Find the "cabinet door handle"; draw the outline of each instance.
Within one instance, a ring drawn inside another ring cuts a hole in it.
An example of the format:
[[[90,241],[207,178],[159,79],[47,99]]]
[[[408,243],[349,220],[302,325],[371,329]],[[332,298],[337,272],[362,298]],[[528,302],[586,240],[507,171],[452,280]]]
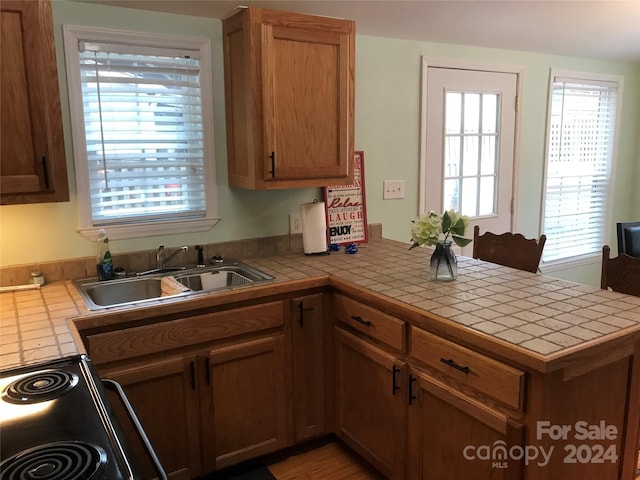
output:
[[[298,305],[299,313],[299,317],[298,321],[301,328],[302,327],[304,326],[304,306],[302,301],[300,301]]]
[[[441,358],[440,361],[445,364],[450,366],[466,374],[468,374],[470,370],[468,366],[462,366],[457,363],[452,359],[449,359]]]
[[[42,159],[43,173],[46,190],[47,189],[51,188],[50,187],[48,170],[47,157],[43,155]]]
[[[211,385],[211,375],[209,358],[206,358],[205,361],[205,375],[206,385],[209,386]]]
[[[192,390],[196,390],[195,368],[195,364],[192,360],[189,365],[190,373],[190,382]]]
[[[395,365],[393,365],[392,370],[392,394],[395,395],[400,389],[400,388],[397,384],[397,376],[400,371],[400,368]]]
[[[413,385],[418,379],[412,375],[410,373],[409,378],[409,383],[408,387],[409,391],[408,401],[409,405],[413,405],[413,401],[417,399],[417,397],[413,392]]]
[[[271,170],[268,172],[271,173],[272,178],[275,178],[275,152],[270,152],[272,153],[268,156],[271,160]]]
[[[372,325],[371,321],[365,320],[363,319],[359,316],[353,316],[352,314],[351,319],[352,319],[361,324],[365,326],[369,327]]]

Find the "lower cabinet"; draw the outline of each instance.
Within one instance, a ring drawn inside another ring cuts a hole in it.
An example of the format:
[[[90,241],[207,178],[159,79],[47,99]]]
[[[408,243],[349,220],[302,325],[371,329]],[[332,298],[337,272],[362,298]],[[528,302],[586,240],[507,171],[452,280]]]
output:
[[[292,409],[294,428],[294,439],[296,443],[320,436],[327,433],[327,420],[326,409],[329,402],[327,396],[325,363],[327,359],[325,355],[325,336],[326,324],[324,314],[324,303],[325,297],[322,293],[318,293],[292,298],[290,304],[292,339],[292,363],[293,403]]]
[[[120,383],[132,405],[164,468],[170,478],[184,480],[193,478],[201,474],[200,453],[200,420],[198,396],[196,386],[196,356],[177,356],[165,359],[138,363],[125,367],[101,370],[100,373],[103,378],[110,378]],[[129,422],[122,422],[123,429],[134,451],[136,458],[141,460],[140,464],[144,479],[154,479],[155,475],[150,462],[141,461],[147,457]],[[112,404],[116,411],[120,409],[119,402],[113,399]],[[124,411],[120,411],[119,418],[126,418]]]
[[[480,399],[493,398],[515,411],[521,406],[524,373],[419,329],[410,326],[410,335],[406,337],[403,321],[353,299],[342,296],[335,296],[336,400],[337,434],[348,444],[388,478],[408,480],[520,480],[524,478],[524,466],[516,447],[524,447],[525,428],[508,415]]]
[[[289,316],[285,311],[286,300],[277,300],[227,310],[187,313],[181,318],[123,329],[86,335],[86,344],[101,377],[113,379],[122,385],[164,468],[171,479],[191,479],[249,459],[287,447],[293,443],[292,408],[289,392],[291,388],[291,348],[285,323]],[[146,465],[145,454],[131,428],[126,434],[135,450],[136,457],[142,460],[143,480],[155,478],[151,464]],[[125,414],[114,399],[113,404],[118,416]],[[128,422],[122,422],[127,429]]]
[[[524,446],[524,427],[510,418],[426,375],[412,371],[408,378],[410,400],[408,430],[408,480],[422,479],[455,480],[463,479],[486,480],[519,480],[523,478],[524,470],[523,460],[514,460],[508,453],[513,447]],[[518,458],[518,451],[514,450],[514,457]]]
[[[204,385],[201,389],[202,431],[202,454],[205,472],[213,471],[252,458],[284,448],[288,445],[289,420],[287,416],[290,409],[286,393],[284,334],[235,344],[211,350],[204,358]]]
[[[407,377],[406,365],[393,355],[337,327],[335,331],[336,345],[336,356],[337,434],[348,444],[381,472],[391,479],[404,479],[405,462],[405,444],[407,424],[407,391],[406,384],[402,379]]]
[[[285,335],[280,334],[213,348],[197,355],[179,356],[145,362],[133,362],[125,367],[100,369],[100,376],[118,381],[123,387],[165,470],[172,479],[188,479],[290,446],[291,424],[289,417],[291,406],[286,395]],[[137,459],[147,458],[132,430],[126,432],[135,450]],[[153,479],[155,475],[150,464],[142,463],[144,479]],[[128,422],[123,422],[126,430]]]

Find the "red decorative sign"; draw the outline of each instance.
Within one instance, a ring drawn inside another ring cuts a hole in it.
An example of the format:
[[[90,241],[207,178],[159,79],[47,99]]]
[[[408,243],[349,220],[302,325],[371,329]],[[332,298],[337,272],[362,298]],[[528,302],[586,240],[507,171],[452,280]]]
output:
[[[329,186],[324,188],[325,206],[329,244],[348,244],[356,242],[368,242],[368,226],[366,212],[366,203],[364,175],[364,151],[355,151],[354,156],[354,181],[352,185]]]

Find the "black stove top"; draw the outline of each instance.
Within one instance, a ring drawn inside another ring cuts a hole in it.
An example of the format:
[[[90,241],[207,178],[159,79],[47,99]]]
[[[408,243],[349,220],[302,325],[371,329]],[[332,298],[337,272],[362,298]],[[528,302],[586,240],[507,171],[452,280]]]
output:
[[[8,385],[2,392],[2,400],[10,403],[19,404],[23,404],[36,403],[53,399],[63,395],[78,384],[78,375],[66,371],[50,370],[43,370],[19,378]]]
[[[105,478],[103,474],[108,461],[107,454],[101,447],[82,442],[67,442],[62,441],[50,444],[38,446],[20,453],[2,462],[2,470],[0,474],[2,479],[12,479],[37,480],[41,479],[56,480]]]
[[[139,478],[135,473],[130,453],[126,449],[126,444],[100,381],[86,356],[75,356],[57,361],[0,372],[0,429],[2,437],[0,444],[0,480],[122,480]]]

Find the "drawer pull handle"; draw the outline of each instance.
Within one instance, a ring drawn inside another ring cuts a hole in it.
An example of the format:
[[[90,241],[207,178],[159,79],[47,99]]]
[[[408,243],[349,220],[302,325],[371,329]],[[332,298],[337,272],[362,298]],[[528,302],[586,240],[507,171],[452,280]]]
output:
[[[441,358],[440,361],[445,364],[450,366],[466,374],[468,374],[470,370],[468,366],[462,366],[458,364],[452,359],[447,359]]]
[[[397,375],[400,371],[400,368],[395,365],[393,365],[392,370],[392,394],[395,395],[400,389],[400,388],[397,384]]]
[[[413,401],[417,399],[417,397],[414,393],[413,388],[413,384],[419,379],[413,375],[409,375],[409,396],[408,401],[409,405],[413,405]]]
[[[353,316],[352,314],[351,319],[352,319],[359,323],[360,323],[365,326],[369,327],[372,325],[371,321],[365,320],[363,319],[359,316]]]

